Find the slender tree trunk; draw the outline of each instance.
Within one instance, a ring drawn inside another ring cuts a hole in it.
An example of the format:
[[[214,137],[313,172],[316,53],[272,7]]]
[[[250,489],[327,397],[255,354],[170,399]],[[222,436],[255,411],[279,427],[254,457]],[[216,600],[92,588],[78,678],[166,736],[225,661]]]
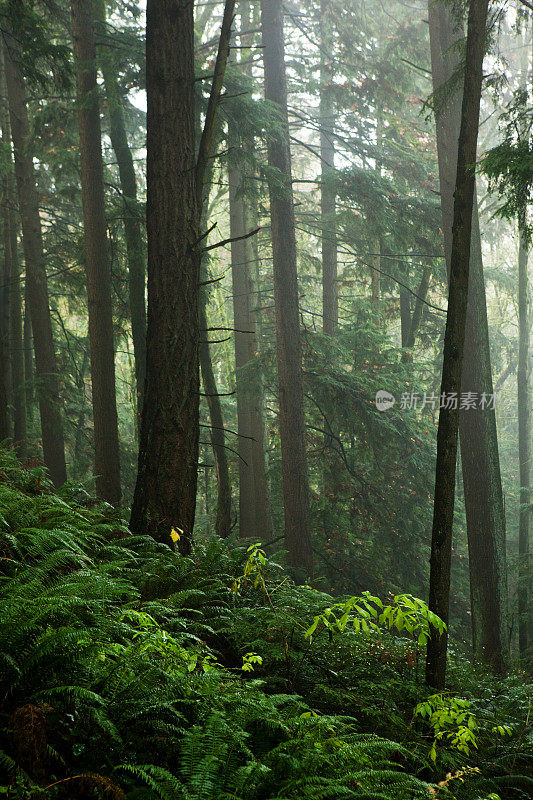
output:
[[[254,494],[255,530],[258,541],[268,542],[272,537],[272,517],[267,469],[266,440],[264,409],[264,389],[262,376],[257,373],[248,381],[248,392],[251,436]],[[260,354],[259,341],[261,337],[261,299],[259,291],[259,258],[258,237],[245,240],[245,281],[249,287],[248,311],[250,324],[243,320],[243,330],[253,330],[249,340],[250,352],[253,358]],[[257,31],[260,26],[260,5],[247,2],[241,3],[241,25],[243,29],[241,40],[241,58],[249,62],[242,65],[243,74],[253,80],[253,49],[257,43]],[[258,184],[251,180],[252,185],[248,188],[252,195],[250,201],[243,197],[243,231],[255,230],[258,226],[257,208],[258,204],[254,199]],[[254,141],[245,143],[253,156]],[[252,275],[252,263],[255,268],[255,281]]]
[[[381,284],[381,276],[380,272],[381,266],[381,243],[379,238],[376,238],[374,242],[374,252],[372,256],[371,283],[371,297],[372,303],[376,303],[380,300]]]
[[[182,0],[147,0],[147,222],[148,244],[148,310],[146,383],[140,434],[139,467],[131,518],[131,528],[138,533],[147,533],[173,547],[173,528],[178,532],[180,552],[187,554],[191,550],[196,502],[199,426],[199,337],[199,332],[200,226],[206,167],[212,150],[217,110],[227,61],[234,7],[233,0],[226,2],[214,77],[196,164],[195,160],[194,33],[193,3]]]
[[[448,308],[444,345],[441,396],[447,397],[452,393],[460,394],[466,330],[471,238],[475,188],[475,174],[473,168],[476,158],[486,26],[489,0],[471,0],[468,15],[464,84],[457,161],[457,172],[454,205]],[[445,403],[440,409],[437,443],[437,457],[430,569],[429,606],[447,625],[449,618],[450,572],[459,423],[459,409]],[[427,647],[426,678],[428,684],[437,688],[443,688],[445,684],[447,645],[447,631],[440,635],[433,630]]]
[[[66,467],[55,350],[53,340],[41,227],[33,161],[30,148],[30,132],[26,101],[25,85],[17,63],[18,47],[14,38],[8,36],[5,40],[6,83],[7,83],[20,215],[22,224],[24,254],[26,267],[26,282],[32,328],[34,336],[38,392],[44,462],[56,487],[62,486],[66,479]]]
[[[321,179],[321,232],[323,307],[323,331],[329,335],[334,335],[338,326],[338,294],[337,271],[338,267],[336,225],[335,215],[336,211],[336,197],[332,182],[335,172],[334,162],[335,148],[333,135],[335,120],[334,102],[332,94],[333,85],[333,71],[327,51],[331,45],[330,38],[330,16],[333,12],[331,0],[321,0],[320,14],[321,59],[320,66],[320,102],[319,115],[320,137]]]
[[[229,129],[229,145],[231,153],[228,169],[230,216],[232,282],[235,340],[235,359],[238,421],[239,483],[239,533],[241,537],[254,537],[259,541],[267,542],[271,535],[271,520],[265,466],[264,433],[264,422],[262,410],[262,391],[259,377],[249,372],[249,364],[257,355],[257,340],[255,320],[252,308],[253,301],[253,289],[250,272],[250,247],[248,239],[238,239],[248,232],[245,200],[242,194],[243,184],[243,172],[235,156],[242,146],[238,132],[230,120]]]
[[[0,48],[0,121],[2,132],[2,141],[8,154],[8,173],[4,180],[3,189],[2,211],[5,275],[9,285],[10,301],[9,326],[8,324],[13,394],[13,436],[18,458],[24,458],[26,453],[26,411],[24,377],[24,357],[22,320],[21,277],[18,256],[18,246],[17,227],[15,215],[16,199],[16,190],[11,151],[11,133],[3,48]]]
[[[271,226],[273,254],[274,288],[276,311],[276,338],[278,369],[279,409],[282,461],[282,477],[285,519],[285,537],[290,567],[299,576],[312,574],[312,559],[306,438],[303,394],[302,353],[300,336],[295,219],[291,180],[291,162],[287,104],[287,88],[284,50],[282,1],[278,0],[263,0],[261,7],[266,99],[275,105],[280,115],[280,131],[271,134],[268,143],[268,165],[278,171],[279,178],[270,187]]]
[[[529,586],[531,579],[530,549],[531,493],[531,427],[529,373],[529,341],[530,333],[529,314],[528,255],[526,239],[524,214],[522,212],[519,223],[518,305],[519,309],[519,349],[517,377],[520,496],[519,533],[518,608],[519,622],[518,627],[519,651],[522,656],[526,655],[530,646],[529,638],[531,626],[530,616],[531,612]]]
[[[24,305],[23,334],[24,360],[24,378],[27,427],[30,431],[33,427],[34,413],[35,394],[34,387],[34,364],[33,339],[29,298],[28,283],[27,278],[25,282]]]
[[[142,233],[142,214],[137,197],[137,183],[133,160],[127,137],[124,115],[123,102],[118,84],[116,63],[112,43],[105,37],[98,49],[108,105],[111,143],[117,160],[124,206],[124,230],[128,264],[129,296],[135,364],[137,395],[137,407],[141,410],[146,368],[146,339],[145,264],[144,247]],[[106,0],[97,0],[98,21],[102,29],[102,35],[106,30]]]
[[[16,223],[12,204],[13,200],[13,194],[10,187],[7,197],[8,205],[3,208],[5,273],[8,277],[10,298],[9,307],[8,336],[8,344],[10,352],[11,379],[13,403],[13,437],[17,453],[20,458],[24,458],[26,450],[26,414],[24,376],[24,363],[20,271],[18,257]]]
[[[410,316],[410,322],[407,334],[405,340],[405,346],[409,351],[414,347],[417,334],[420,328],[425,300],[428,292],[431,275],[431,270],[427,265],[423,270],[416,296],[413,310]]]
[[[8,325],[9,315],[5,313],[5,297],[8,296],[8,289],[9,283],[5,268],[6,265],[5,258],[0,273],[1,292],[0,296],[2,308],[2,318],[0,321],[0,442],[10,438],[11,436],[11,429],[9,415],[9,389],[7,377],[10,370],[8,346],[6,333]]]
[[[13,406],[13,396],[11,350],[10,333],[11,275],[9,258],[4,257],[1,265],[0,276],[0,281],[2,285],[2,290],[0,294],[1,317],[0,322],[1,335],[3,343],[3,356],[2,354],[3,368],[2,383],[5,394],[6,412],[7,438],[11,439],[13,435],[11,413]],[[8,233],[9,229],[5,227],[5,222],[2,218],[2,240]]]
[[[469,552],[472,625],[474,655],[500,672],[508,660],[507,599],[505,537],[505,519],[499,461],[495,412],[493,408],[463,411],[460,415],[460,434]],[[443,104],[438,90],[445,85],[457,69],[459,58],[455,44],[462,34],[457,28],[451,12],[444,4],[429,2],[429,21],[433,83],[437,95],[436,112],[436,127],[445,251],[448,273],[450,269],[452,241],[453,200],[461,110],[461,92],[457,92]],[[477,203],[474,197],[467,319],[462,384],[463,390],[492,397],[493,390],[486,302]]]
[[[94,432],[96,489],[99,496],[111,504],[119,504],[121,497],[118,422],[116,399],[112,304],[110,267],[108,250],[100,124],[94,37],[94,13],[93,0],[72,0],[71,6],[73,39],[76,64],[82,198],[86,263]]]
[[[411,326],[411,308],[410,293],[404,288],[400,287],[400,315],[401,337],[401,344],[402,348],[406,348]]]
[[[235,367],[237,399],[239,471],[239,534],[242,538],[253,537],[260,539],[255,530],[255,502],[251,411],[249,388],[247,381],[248,376],[242,371],[254,356],[253,349],[255,344],[250,306],[250,296],[251,288],[247,263],[248,251],[246,241],[237,239],[245,235],[245,214],[243,197],[239,193],[242,189],[242,172],[235,160],[235,153],[240,150],[240,141],[234,126],[230,121],[228,145],[230,149],[230,160],[228,166],[230,220],[231,252],[233,307],[233,316],[235,332]]]
[[[227,538],[231,532],[231,488],[225,439],[223,414],[212,365],[208,335],[208,327],[206,309],[207,297],[203,296],[200,302],[200,327],[199,356],[203,385],[210,416],[211,428],[210,433],[216,468],[218,493],[215,526],[216,534],[222,538]]]

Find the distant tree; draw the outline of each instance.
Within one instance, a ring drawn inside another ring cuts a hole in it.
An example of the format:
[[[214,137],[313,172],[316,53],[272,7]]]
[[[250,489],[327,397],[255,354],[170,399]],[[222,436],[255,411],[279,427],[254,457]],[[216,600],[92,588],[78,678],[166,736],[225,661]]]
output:
[[[2,132],[2,141],[8,154],[7,172],[2,184],[2,224],[4,255],[4,279],[6,289],[9,293],[9,315],[7,343],[10,357],[13,404],[13,437],[19,457],[25,458],[27,441],[23,337],[22,316],[21,273],[18,255],[18,242],[16,212],[16,190],[11,151],[11,134],[3,49],[0,49],[0,124]]]
[[[338,321],[337,239],[335,214],[336,208],[336,196],[334,183],[335,167],[334,161],[335,155],[334,132],[335,114],[332,57],[329,52],[332,45],[331,40],[332,16],[334,12],[334,6],[331,0],[321,0],[320,11],[320,44],[321,48],[320,69],[320,106],[319,111],[321,175],[321,238],[322,260],[322,287],[323,297],[322,308],[324,333],[332,335],[336,332]]]
[[[111,289],[111,273],[108,250],[101,140],[100,115],[97,84],[96,52],[94,38],[95,11],[94,0],[71,0],[72,31],[76,61],[79,139],[80,147],[81,180],[89,321],[89,342],[90,346],[95,459],[94,464],[97,494],[111,504],[119,504],[121,497],[120,464],[115,379],[113,316]]]
[[[96,9],[99,31],[98,59],[103,74],[109,121],[109,132],[118,167],[124,210],[124,232],[127,255],[129,298],[135,365],[137,408],[141,413],[146,367],[146,276],[144,246],[142,232],[142,215],[137,195],[137,182],[132,154],[128,140],[125,123],[123,102],[118,79],[115,51],[116,46],[106,25],[106,0],[97,0]]]
[[[266,99],[274,104],[279,114],[279,126],[270,134],[267,145],[271,178],[269,185],[276,321],[276,336],[283,493],[285,524],[285,538],[289,564],[295,574],[301,577],[311,575],[313,568],[310,522],[309,493],[300,330],[294,203],[292,188],[291,160],[287,102],[287,89],[283,26],[283,10],[281,0],[263,0],[261,7],[261,19]]]
[[[533,643],[532,604],[533,600],[531,552],[531,419],[530,348],[529,344],[531,323],[528,261],[532,231],[528,219],[528,208],[533,192],[533,124],[528,96],[527,77],[528,47],[521,72],[521,83],[501,121],[505,124],[504,140],[487,152],[482,160],[482,170],[489,179],[489,191],[497,191],[503,202],[496,213],[516,225],[518,234],[518,358],[517,381],[518,447],[520,494],[518,552],[518,633],[519,651],[524,656],[528,653]]]
[[[67,480],[66,465],[56,357],[53,339],[43,243],[34,165],[30,145],[30,125],[28,115],[25,84],[20,65],[20,48],[16,33],[11,30],[4,33],[4,47],[7,89],[9,101],[11,132],[13,145],[26,274],[26,317],[29,308],[34,341],[37,383],[44,461],[55,485],[60,486]],[[11,1],[6,22],[12,28],[17,18],[17,4]],[[26,371],[27,382],[32,372]],[[29,317],[27,324],[29,332]]]

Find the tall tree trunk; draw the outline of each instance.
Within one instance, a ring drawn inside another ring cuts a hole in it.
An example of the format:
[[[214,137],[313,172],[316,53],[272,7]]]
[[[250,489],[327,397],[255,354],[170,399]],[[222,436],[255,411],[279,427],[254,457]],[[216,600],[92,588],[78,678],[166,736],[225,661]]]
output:
[[[10,392],[10,386],[8,380],[8,375],[10,371],[8,331],[9,321],[9,273],[6,269],[7,265],[5,257],[0,269],[0,282],[1,286],[0,297],[0,309],[1,313],[0,324],[0,442],[11,438],[11,428],[9,414]]]
[[[476,161],[483,64],[488,6],[489,0],[471,0],[468,15],[464,84],[457,160],[448,307],[444,347],[441,395],[446,397],[455,392],[460,395],[463,366],[469,280],[470,253],[475,187],[475,175],[473,167]],[[440,409],[437,442],[437,457],[430,569],[429,608],[447,624],[449,619],[450,574],[459,422],[459,408],[449,408],[446,402]],[[428,643],[426,666],[426,679],[429,685],[440,689],[445,686],[447,644],[447,632],[440,634],[433,630]]]
[[[31,431],[33,426],[35,397],[34,384],[34,363],[33,338],[29,298],[28,282],[27,278],[25,283],[24,302],[23,335],[24,359],[24,371],[25,397],[27,428]]]
[[[507,582],[505,544],[505,519],[499,460],[495,411],[489,408],[464,411],[460,414],[460,437],[469,552],[471,607],[474,656],[500,672],[507,662],[509,650],[507,624]],[[445,253],[448,273],[450,269],[452,242],[453,201],[462,98],[460,90],[443,103],[438,91],[452,78],[460,59],[455,45],[462,34],[446,4],[429,1],[429,21],[433,84],[436,95],[436,127]],[[493,390],[486,302],[477,202],[474,198],[466,335],[462,381],[463,390],[492,396]]]
[[[271,134],[268,143],[268,166],[277,170],[279,176],[270,186],[271,229],[273,253],[274,291],[276,310],[276,335],[283,490],[285,521],[285,535],[289,565],[297,576],[312,575],[312,559],[306,438],[303,393],[302,352],[300,336],[295,221],[291,179],[291,164],[283,28],[282,0],[261,0],[262,37],[265,77],[265,97],[279,110],[280,122],[278,131]]]
[[[258,541],[266,542],[272,538],[272,515],[267,470],[266,437],[264,410],[264,391],[262,375],[257,374],[248,381],[247,403],[249,400],[250,434],[252,438],[252,462],[255,499],[254,507],[255,517],[255,530]],[[261,297],[259,291],[259,253],[258,238],[245,239],[245,271],[244,280],[249,287],[248,311],[250,324],[243,319],[243,329],[254,331],[249,336],[250,356],[255,357],[260,354],[259,341],[261,337]],[[244,75],[253,81],[253,49],[257,44],[257,33],[260,26],[261,7],[246,0],[241,3],[241,57],[245,62],[241,67]],[[252,180],[249,189],[252,195],[249,201],[243,196],[243,215],[242,222],[243,232],[258,229],[257,209],[259,204],[253,199],[257,190],[257,184]],[[252,139],[247,145],[253,157],[254,143]],[[252,263],[255,269],[252,277]],[[234,260],[232,255],[232,270]]]
[[[255,375],[247,374],[247,367],[257,355],[257,336],[253,309],[253,289],[250,272],[250,248],[248,240],[242,238],[247,232],[246,204],[242,193],[243,175],[242,170],[234,155],[243,147],[236,127],[230,120],[228,141],[230,149],[230,158],[228,167],[231,248],[232,283],[235,338],[235,360],[238,422],[239,482],[239,536],[244,537],[254,537],[259,541],[266,542],[271,536],[271,521],[265,465],[264,434],[264,422],[262,408],[262,393],[260,379]]]
[[[235,364],[238,428],[239,478],[239,536],[244,538],[253,536],[261,540],[255,530],[255,502],[250,399],[247,383],[247,375],[242,373],[253,356],[253,324],[250,311],[250,293],[251,289],[247,265],[248,253],[246,241],[238,238],[245,236],[245,214],[243,197],[239,193],[242,189],[242,172],[235,160],[235,153],[240,151],[240,141],[234,125],[230,120],[228,143],[230,150],[230,157],[228,168],[230,225],[231,247],[232,290],[233,298],[233,317],[235,332]]]
[[[131,528],[138,533],[147,533],[173,547],[173,528],[178,532],[180,552],[187,554],[191,550],[196,500],[199,428],[199,337],[200,226],[206,166],[212,150],[216,116],[227,61],[234,6],[233,0],[226,0],[222,29],[211,92],[197,160],[195,165],[194,32],[193,3],[182,0],[148,0],[146,48],[147,64],[147,212],[148,253],[148,310],[146,383],[140,434],[139,467],[131,518]]]
[[[217,498],[215,522],[215,532],[222,538],[227,538],[231,532],[231,517],[232,497],[227,454],[224,421],[221,404],[213,369],[209,341],[208,318],[209,293],[207,287],[209,257],[205,256],[201,259],[200,274],[202,281],[199,298],[199,358],[201,375],[211,424],[210,435],[215,463],[217,486]],[[202,197],[201,230],[207,230],[209,211],[209,200],[213,179],[213,163],[206,169]],[[201,135],[201,117],[200,108],[196,107],[195,112],[197,130]],[[206,494],[206,509],[209,501]]]
[[[519,558],[518,583],[518,611],[519,619],[518,628],[519,652],[523,657],[528,652],[531,624],[530,617],[531,613],[529,585],[531,581],[530,546],[531,494],[531,431],[529,369],[529,339],[530,333],[529,314],[528,255],[526,239],[524,214],[522,212],[519,223],[518,305],[519,309],[519,349],[517,379],[520,495],[519,536],[518,550]]]
[[[216,469],[217,481],[217,502],[215,526],[216,534],[222,538],[227,538],[231,532],[231,488],[225,439],[223,414],[213,369],[208,338],[208,328],[206,308],[207,302],[207,291],[201,297],[199,310],[200,322],[199,357],[203,385],[209,412],[211,427],[210,433]]]
[[[13,437],[18,456],[24,459],[26,452],[26,411],[24,377],[24,359],[22,317],[21,278],[18,254],[17,224],[15,215],[16,197],[15,179],[11,154],[11,133],[3,48],[0,48],[0,121],[2,132],[2,141],[8,154],[8,174],[4,179],[3,188],[2,213],[5,274],[9,284],[10,300],[9,327],[8,325],[13,394]]]
[[[331,0],[321,0],[320,17],[321,58],[320,67],[320,103],[319,112],[321,175],[321,229],[323,312],[323,331],[329,335],[334,335],[338,326],[338,294],[337,271],[338,265],[336,223],[335,217],[336,207],[336,197],[332,182],[335,173],[334,160],[335,153],[334,134],[335,113],[332,92],[334,87],[331,60],[328,56],[328,50],[331,45],[330,38],[330,16],[333,12]]]
[[[11,413],[13,405],[12,365],[11,358],[10,325],[11,287],[11,273],[9,260],[5,255],[1,265],[0,274],[1,291],[0,294],[0,326],[1,336],[3,343],[3,352],[2,356],[3,368],[2,381],[3,391],[5,392],[7,436],[3,438],[12,438],[13,435]],[[2,239],[4,239],[7,231],[4,219],[2,219]]]
[[[6,354],[7,350],[4,339],[4,331],[0,328],[0,443],[10,437],[10,428],[8,410],[8,392],[6,382],[7,369],[6,362],[7,361]]]
[[[6,76],[10,111],[10,120],[15,162],[19,207],[22,225],[27,294],[34,340],[38,393],[44,461],[55,486],[60,487],[66,480],[66,467],[56,359],[52,330],[39,208],[34,168],[30,145],[30,133],[24,81],[18,65],[18,45],[14,37],[4,35]]]
[[[137,407],[141,410],[146,368],[146,338],[145,261],[141,222],[142,218],[137,196],[137,183],[133,160],[127,137],[124,115],[123,102],[118,83],[116,62],[112,43],[105,37],[98,49],[108,106],[111,142],[117,161],[124,206],[124,230],[128,264],[129,296],[135,364],[137,395]],[[97,18],[104,34],[106,30],[106,0],[97,0]]]
[[[86,264],[94,433],[96,489],[99,496],[111,504],[119,504],[121,497],[118,422],[116,398],[111,283],[111,274],[108,251],[99,108],[94,37],[94,13],[93,0],[71,0],[72,30],[76,66],[82,197]]]

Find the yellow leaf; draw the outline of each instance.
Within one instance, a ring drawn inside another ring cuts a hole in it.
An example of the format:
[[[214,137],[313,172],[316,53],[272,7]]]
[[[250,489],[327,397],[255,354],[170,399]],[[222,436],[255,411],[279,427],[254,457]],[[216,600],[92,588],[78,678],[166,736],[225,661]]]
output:
[[[176,530],[175,528],[172,528],[170,535],[173,542],[176,543],[180,541],[181,535],[184,532],[180,529]]]

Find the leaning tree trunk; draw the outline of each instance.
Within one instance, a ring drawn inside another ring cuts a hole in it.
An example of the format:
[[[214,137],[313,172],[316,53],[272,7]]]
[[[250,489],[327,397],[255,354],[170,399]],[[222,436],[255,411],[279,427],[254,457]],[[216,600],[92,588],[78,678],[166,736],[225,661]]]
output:
[[[495,411],[491,408],[463,411],[460,415],[460,441],[468,536],[473,645],[475,657],[501,672],[508,658],[506,559],[505,552],[505,519],[499,460]],[[457,41],[461,36],[450,10],[444,4],[429,1],[429,24],[433,83],[435,95],[436,128],[445,252],[447,268],[449,274],[452,245],[453,197],[455,185],[457,150],[461,112],[461,91],[443,99],[439,95],[458,67]],[[477,203],[475,198],[472,228],[471,256],[465,347],[462,382],[463,390],[493,396],[493,389],[486,302]]]
[[[12,36],[4,38],[6,77],[9,102],[11,130],[14,152],[17,189],[23,236],[23,246],[26,269],[26,284],[34,343],[44,461],[55,486],[59,488],[66,480],[66,466],[56,358],[53,339],[38,198],[33,161],[30,146],[30,133],[24,81],[18,65],[18,44]]]
[[[108,106],[110,138],[117,162],[124,206],[124,229],[128,267],[129,297],[135,365],[137,397],[137,408],[141,410],[145,379],[146,359],[146,339],[145,258],[141,224],[142,214],[137,197],[137,183],[133,160],[127,137],[124,115],[123,101],[120,91],[117,76],[117,68],[113,50],[113,44],[108,37],[103,38],[99,48],[99,60],[103,76]],[[97,7],[98,20],[104,34],[106,22],[106,0],[98,0]]]
[[[146,48],[147,64],[147,222],[148,244],[148,314],[146,382],[140,433],[139,466],[130,525],[136,533],[149,534],[171,546],[177,533],[181,553],[187,554],[191,550],[196,500],[199,426],[199,293],[201,253],[200,246],[200,225],[205,174],[213,143],[216,116],[228,54],[234,1],[227,0],[212,87],[197,161],[195,165],[194,34],[193,3],[182,0],[148,0]]]
[[[288,123],[287,92],[283,31],[282,0],[263,0],[261,7],[262,37],[265,75],[265,96],[277,109],[280,115],[278,130],[270,134],[268,142],[268,165],[277,171],[277,179],[269,184],[273,255],[274,289],[276,312],[276,339],[278,370],[279,407],[282,465],[282,478],[285,520],[285,536],[289,565],[297,576],[308,576],[312,574],[312,557],[307,459],[302,366],[302,352],[300,336],[294,203],[292,193],[290,144]]]
[[[111,274],[108,250],[100,124],[94,37],[94,15],[93,0],[72,0],[71,6],[73,39],[76,62],[79,140],[80,144],[81,179],[86,265],[94,431],[96,490],[101,498],[114,505],[120,503],[121,497],[118,422],[116,399],[111,281]]]
[[[470,253],[475,187],[475,174],[473,168],[476,158],[486,26],[489,0],[471,0],[468,15],[464,84],[457,160],[448,307],[444,345],[441,396],[447,397],[454,393],[460,394],[464,355],[469,279]],[[444,403],[440,408],[437,441],[437,456],[430,566],[429,608],[447,624],[449,617],[450,574],[459,422],[459,405]],[[428,643],[426,665],[426,679],[428,684],[439,689],[445,686],[447,646],[447,630],[441,634],[433,629]]]

